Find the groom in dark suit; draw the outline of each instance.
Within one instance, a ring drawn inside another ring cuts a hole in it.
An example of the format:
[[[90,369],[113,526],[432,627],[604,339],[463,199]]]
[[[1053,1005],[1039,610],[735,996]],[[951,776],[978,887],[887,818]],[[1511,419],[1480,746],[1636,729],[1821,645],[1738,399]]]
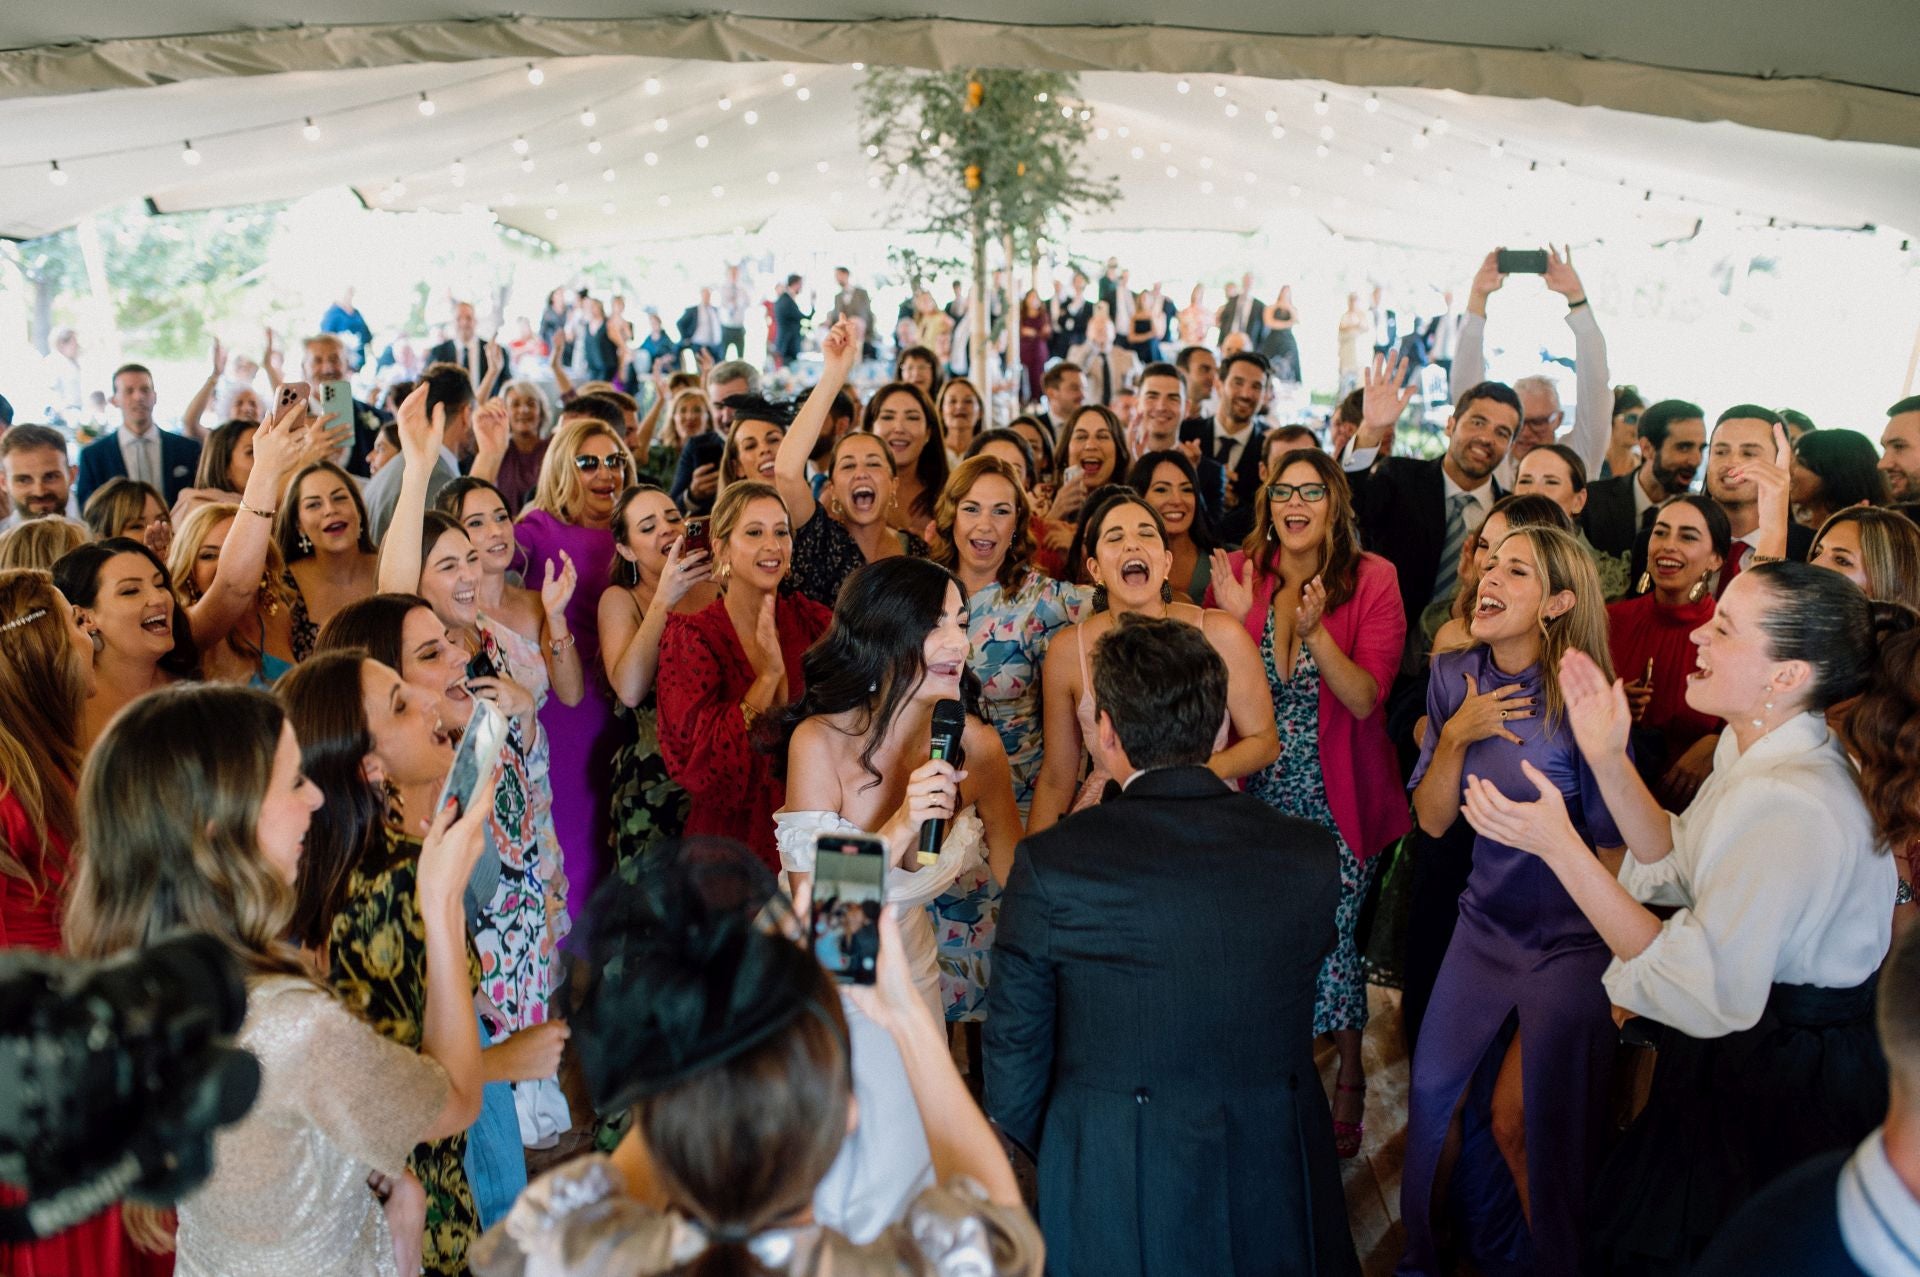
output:
[[[1204,766],[1226,708],[1226,667],[1198,628],[1177,621],[1127,616],[1093,649],[1091,678],[1099,728],[1091,746],[1116,778],[1105,801],[1021,842],[1001,906],[984,1033],[986,1108],[1007,1134],[1037,1156],[1040,1221],[1053,1277],[1143,1277],[1147,1274],[1357,1274],[1329,1113],[1312,1058],[1315,976],[1332,943],[1339,886],[1336,839],[1318,825],[1290,818],[1225,784]]]

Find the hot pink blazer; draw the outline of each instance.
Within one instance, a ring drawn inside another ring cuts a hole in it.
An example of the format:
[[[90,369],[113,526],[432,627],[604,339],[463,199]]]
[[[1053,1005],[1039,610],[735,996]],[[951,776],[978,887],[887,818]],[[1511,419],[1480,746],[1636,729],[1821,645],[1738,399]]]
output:
[[[1376,680],[1377,692],[1373,710],[1365,719],[1355,717],[1322,681],[1318,712],[1318,734],[1325,792],[1339,832],[1360,861],[1365,862],[1407,833],[1413,825],[1398,761],[1386,727],[1383,707],[1400,666],[1406,627],[1395,567],[1381,556],[1367,552],[1361,556],[1354,598],[1326,615],[1322,621],[1338,648]],[[1256,581],[1252,606],[1244,623],[1257,644],[1261,641],[1278,579],[1267,574]],[[1236,549],[1229,556],[1235,574],[1240,571],[1246,556]],[[1218,606],[1210,585],[1205,606]]]

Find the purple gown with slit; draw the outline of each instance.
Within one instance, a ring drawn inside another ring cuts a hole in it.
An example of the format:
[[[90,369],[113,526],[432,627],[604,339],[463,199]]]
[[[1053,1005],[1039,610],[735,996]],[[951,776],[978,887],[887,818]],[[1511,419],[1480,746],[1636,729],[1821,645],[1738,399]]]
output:
[[[1460,1246],[1485,1273],[1577,1274],[1580,1270],[1582,1214],[1602,1135],[1610,1069],[1617,1036],[1601,979],[1611,954],[1548,866],[1538,857],[1480,836],[1475,839],[1471,874],[1413,1058],[1401,1208],[1408,1243],[1399,1274],[1439,1274],[1433,1223],[1437,1208],[1456,1214]],[[1434,659],[1427,701],[1429,725],[1410,788],[1425,775],[1441,727],[1466,699],[1469,673],[1482,692],[1515,683],[1536,703],[1535,717],[1508,722],[1520,745],[1493,736],[1468,747],[1461,778],[1477,774],[1511,799],[1530,800],[1538,793],[1520,769],[1523,758],[1551,779],[1564,797],[1573,824],[1590,846],[1618,847],[1623,841],[1564,720],[1549,727],[1539,666],[1510,677],[1495,668],[1489,649],[1479,646]],[[1529,1230],[1489,1123],[1492,1082],[1516,1025],[1521,1038],[1525,1138],[1532,1225]],[[1444,1206],[1433,1202],[1436,1171],[1456,1107],[1461,1111],[1463,1144]]]
[[[599,599],[609,584],[615,542],[611,531],[564,523],[542,509],[525,512],[516,525],[517,540],[526,561],[524,580],[528,588],[538,590],[549,560],[559,569],[559,553],[564,550],[576,566],[577,587],[566,609],[568,629],[575,638],[584,674],[585,694],[579,706],[566,706],[557,695],[550,695],[538,714],[549,739],[553,818],[568,881],[568,915],[578,917],[611,864],[609,796],[612,790],[611,759],[618,745],[612,693],[604,673],[597,627]]]

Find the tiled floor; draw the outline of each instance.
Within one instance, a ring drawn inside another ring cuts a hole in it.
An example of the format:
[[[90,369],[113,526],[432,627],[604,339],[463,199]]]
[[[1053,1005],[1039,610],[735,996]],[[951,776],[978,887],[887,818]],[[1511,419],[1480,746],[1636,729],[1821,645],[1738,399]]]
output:
[[[1397,991],[1369,987],[1370,1021],[1363,1039],[1363,1055],[1367,1076],[1366,1133],[1360,1156],[1342,1164],[1350,1224],[1365,1277],[1385,1277],[1391,1273],[1402,1252],[1404,1241],[1399,1216],[1400,1174],[1404,1151],[1409,1066],[1400,1030],[1399,997]],[[1323,1044],[1317,1058],[1329,1096],[1338,1059],[1330,1044]]]

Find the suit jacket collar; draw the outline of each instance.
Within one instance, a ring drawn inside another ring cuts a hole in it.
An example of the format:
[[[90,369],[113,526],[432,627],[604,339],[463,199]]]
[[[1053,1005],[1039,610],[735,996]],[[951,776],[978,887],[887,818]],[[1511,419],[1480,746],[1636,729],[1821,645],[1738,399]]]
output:
[[[1235,791],[1205,766],[1196,764],[1155,769],[1142,773],[1122,792],[1120,798],[1204,798],[1225,796]]]

